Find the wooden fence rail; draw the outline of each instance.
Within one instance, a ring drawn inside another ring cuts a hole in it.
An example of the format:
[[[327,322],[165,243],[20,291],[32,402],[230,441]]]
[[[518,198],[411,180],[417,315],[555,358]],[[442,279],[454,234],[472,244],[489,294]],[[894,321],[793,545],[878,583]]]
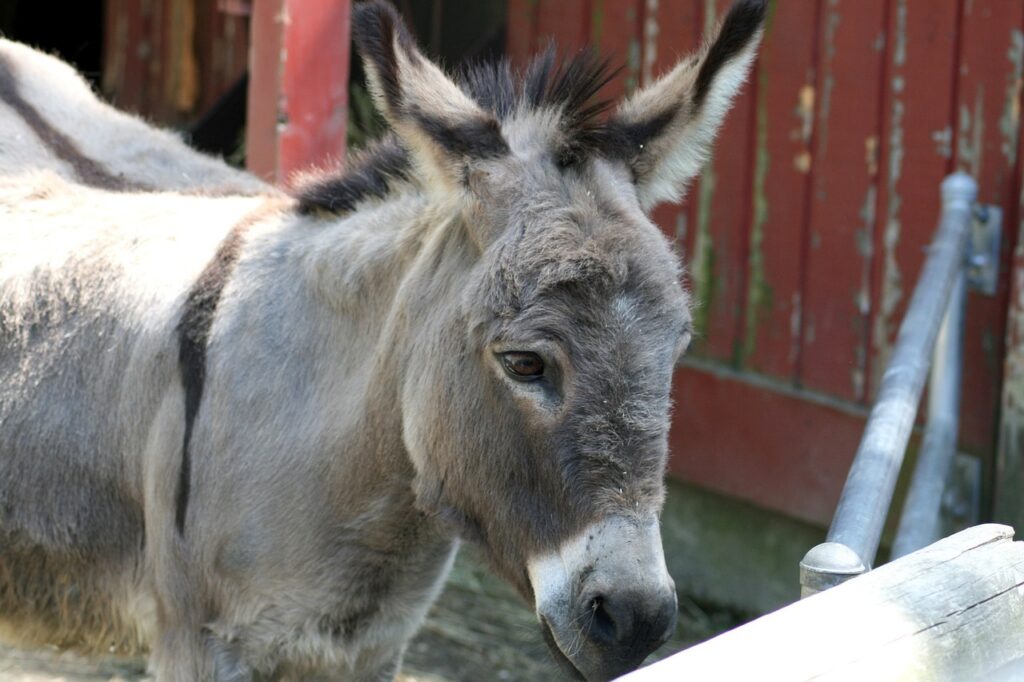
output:
[[[652,682],[656,680],[873,680],[957,681],[990,680],[1008,670],[1017,670],[1024,659],[1024,542],[1012,542],[1013,528],[989,523],[970,528],[823,593],[810,597],[629,675],[621,682]]]

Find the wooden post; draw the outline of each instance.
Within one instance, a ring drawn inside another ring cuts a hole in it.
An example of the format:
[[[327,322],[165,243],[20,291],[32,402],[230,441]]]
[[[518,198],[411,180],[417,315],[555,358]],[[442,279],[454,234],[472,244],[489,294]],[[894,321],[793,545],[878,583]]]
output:
[[[344,157],[347,120],[347,87],[349,68],[349,22],[350,0],[262,0],[253,4],[248,121],[246,134],[247,168],[267,181],[286,184],[295,172],[312,166],[340,162]]]
[[[985,680],[1024,656],[1024,543],[1012,542],[1013,528],[992,524],[970,528],[832,589],[796,603],[622,678],[623,682],[652,682],[656,680],[870,680],[877,682],[892,680]]]
[[[1007,324],[998,447],[995,467],[994,516],[996,520],[1024,528],[1024,432],[1024,184],[1019,176],[1017,180],[1020,190],[1016,205],[1008,212],[1004,226],[1004,241],[1016,232],[1015,247],[1010,264],[1010,292],[1008,298]],[[1018,135],[1018,159],[1024,159],[1024,135]],[[1024,164],[1019,161],[1018,174],[1024,173]]]

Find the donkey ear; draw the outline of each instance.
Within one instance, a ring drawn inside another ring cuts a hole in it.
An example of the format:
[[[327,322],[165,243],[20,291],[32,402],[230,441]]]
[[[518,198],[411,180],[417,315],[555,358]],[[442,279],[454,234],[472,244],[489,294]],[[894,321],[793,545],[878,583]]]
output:
[[[364,62],[371,94],[379,111],[401,138],[419,164],[424,182],[449,186],[461,182],[467,162],[474,159],[499,157],[508,153],[509,149],[496,119],[481,108],[433,63],[419,51],[401,18],[389,3],[375,0],[356,4],[352,10],[352,38]]]
[[[667,74],[654,83],[636,93],[619,107],[609,122],[622,154],[631,166],[641,204],[646,211],[663,201],[678,199],[691,179],[699,173],[710,152],[712,142],[733,100],[746,78],[762,35],[766,13],[766,0],[737,0],[713,37],[700,52],[683,59]]]

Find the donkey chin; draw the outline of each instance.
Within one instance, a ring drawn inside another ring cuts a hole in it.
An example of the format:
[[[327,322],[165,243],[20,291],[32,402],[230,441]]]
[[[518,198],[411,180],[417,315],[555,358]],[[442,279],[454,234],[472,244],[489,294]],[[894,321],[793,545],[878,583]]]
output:
[[[592,681],[613,679],[638,667],[648,655],[665,642],[674,630],[677,617],[677,601],[674,584],[666,569],[657,518],[652,515],[645,518],[614,516],[595,523],[553,551],[532,557],[527,565],[535,597],[536,611],[546,640],[559,664],[575,678]]]

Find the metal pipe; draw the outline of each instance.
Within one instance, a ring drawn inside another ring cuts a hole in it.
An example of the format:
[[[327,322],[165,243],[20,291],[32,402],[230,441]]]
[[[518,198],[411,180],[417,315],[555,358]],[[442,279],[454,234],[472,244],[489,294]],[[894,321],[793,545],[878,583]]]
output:
[[[884,374],[860,444],[846,481],[826,542],[810,550],[801,562],[800,571],[804,596],[826,589],[868,570],[873,563],[907,444],[911,434],[931,355],[957,273],[962,270],[971,221],[972,206],[977,194],[977,184],[965,173],[955,173],[942,182],[943,210],[938,229],[899,331],[895,347]]]
[[[922,445],[904,505],[892,550],[892,559],[903,556],[933,543],[941,537],[940,514],[943,492],[951,471],[957,442],[962,370],[965,302],[966,298],[966,277],[962,269],[955,282],[948,307],[936,342],[929,381],[928,414]]]

